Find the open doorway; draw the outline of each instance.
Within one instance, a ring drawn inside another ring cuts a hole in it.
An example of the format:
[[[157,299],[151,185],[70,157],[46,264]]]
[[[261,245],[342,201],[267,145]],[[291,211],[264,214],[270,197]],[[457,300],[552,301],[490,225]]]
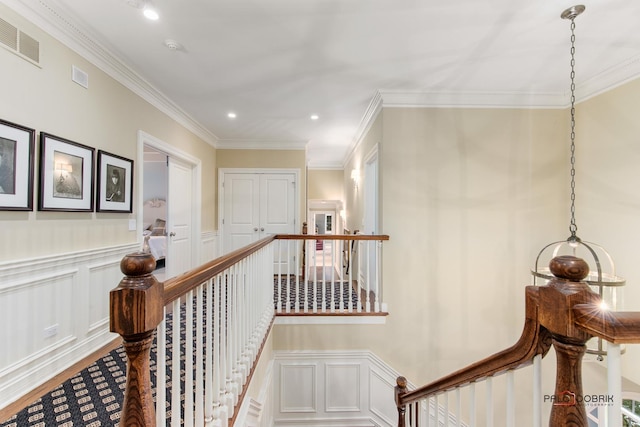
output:
[[[149,230],[158,237],[159,247],[164,243],[164,253],[158,252],[156,262],[161,264],[164,258],[164,278],[170,278],[185,272],[199,264],[201,179],[201,164],[200,160],[140,130],[138,140],[138,158],[144,160],[137,162],[138,190],[137,222],[141,244]]]
[[[143,170],[143,236],[149,236],[149,248],[156,261],[156,269],[154,273],[159,280],[164,280],[166,271],[167,239],[166,223],[167,219],[168,175],[168,155],[148,145],[144,145]]]
[[[342,209],[343,205],[342,201],[336,200],[309,200],[309,209],[308,213],[310,234],[315,234],[320,236],[327,235],[340,234],[342,225],[339,213]],[[328,267],[336,272],[336,276],[340,275],[342,270],[341,265],[342,261],[341,257],[343,252],[342,241],[317,239],[315,242],[315,253],[309,254],[313,257],[310,265],[320,265]]]

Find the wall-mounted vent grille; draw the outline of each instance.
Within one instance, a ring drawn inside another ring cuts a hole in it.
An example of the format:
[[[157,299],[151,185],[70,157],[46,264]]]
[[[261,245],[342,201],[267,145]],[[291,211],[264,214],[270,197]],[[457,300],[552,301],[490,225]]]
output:
[[[18,42],[18,30],[16,27],[1,19],[0,20],[0,42],[9,48],[15,51],[17,50]]]
[[[10,51],[25,59],[38,65],[39,63],[39,42],[30,36],[19,30],[14,26],[0,18],[0,43]]]
[[[39,64],[39,42],[21,31],[19,33],[19,52],[26,57]]]

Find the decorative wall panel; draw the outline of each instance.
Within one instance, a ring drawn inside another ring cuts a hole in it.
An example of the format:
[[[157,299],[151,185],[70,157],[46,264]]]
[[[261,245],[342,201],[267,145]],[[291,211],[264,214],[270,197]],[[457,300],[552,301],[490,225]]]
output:
[[[328,412],[339,412],[344,411],[348,412],[361,410],[360,393],[361,389],[360,376],[361,365],[358,363],[340,364],[328,363],[325,366],[326,371],[325,378],[325,410]]]
[[[280,411],[284,413],[299,412],[316,412],[317,405],[316,400],[317,393],[316,364],[282,364],[280,367]]]
[[[307,426],[366,427],[379,426],[394,427],[397,413],[394,401],[394,390],[397,373],[369,351],[277,351],[274,356],[274,391],[274,403],[273,426]],[[316,399],[314,410],[308,410]]]

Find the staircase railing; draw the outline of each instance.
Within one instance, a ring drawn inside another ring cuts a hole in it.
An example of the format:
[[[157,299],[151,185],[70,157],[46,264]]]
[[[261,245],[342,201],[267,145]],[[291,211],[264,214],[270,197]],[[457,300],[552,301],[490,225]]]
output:
[[[383,307],[380,275],[381,255],[380,243],[389,236],[324,236],[322,240],[325,249],[319,252],[315,246],[318,236],[296,235],[271,236],[161,283],[152,275],[156,262],[150,253],[140,252],[125,256],[121,262],[121,269],[125,276],[110,295],[110,329],[123,337],[123,344],[127,357],[127,376],[120,425],[133,426],[169,425],[174,426],[226,426],[233,422],[237,406],[272,325],[276,310],[282,314],[341,314],[345,315],[378,314]],[[360,255],[343,265],[342,247],[356,248],[357,242],[363,242],[360,251],[369,258],[362,260]],[[303,270],[300,263],[300,256],[305,245],[308,259]]]
[[[276,310],[279,315],[324,314],[386,314],[387,309],[382,298],[382,242],[388,240],[390,236],[382,235],[278,235],[275,249],[276,257],[274,272],[277,278],[274,299]]]
[[[492,378],[501,374],[507,374],[507,392],[504,425],[510,426],[523,425],[523,421],[516,423],[513,399],[514,391],[514,371],[527,365],[534,364],[533,417],[533,427],[541,426],[541,407],[540,362],[553,344],[556,354],[557,364],[555,394],[551,396],[552,404],[549,426],[589,426],[582,391],[581,361],[586,349],[586,341],[593,337],[599,337],[611,343],[608,347],[609,395],[613,395],[613,403],[608,407],[607,425],[617,427],[622,425],[620,411],[621,403],[620,344],[631,343],[640,343],[640,312],[617,312],[603,311],[600,307],[600,297],[581,281],[587,276],[588,266],[582,259],[564,256],[553,259],[550,266],[555,278],[543,287],[530,286],[525,288],[525,321],[523,333],[515,345],[494,355],[412,391],[407,390],[407,380],[403,377],[398,377],[395,398],[398,411],[398,427],[411,426],[476,425],[475,388],[477,383],[484,381],[486,386],[486,421],[478,425],[493,425],[492,388]],[[470,402],[468,419],[462,421],[461,394],[464,387]],[[457,400],[456,408],[450,414],[448,402],[448,393],[455,393]],[[438,402],[438,398],[444,396],[446,401],[442,409]]]

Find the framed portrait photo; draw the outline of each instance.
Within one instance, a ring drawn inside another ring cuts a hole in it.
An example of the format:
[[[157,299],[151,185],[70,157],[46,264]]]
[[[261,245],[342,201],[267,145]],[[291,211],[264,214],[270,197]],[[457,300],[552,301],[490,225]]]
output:
[[[72,141],[49,134],[40,132],[40,181],[38,209],[42,211],[61,211],[92,212],[94,199],[94,148],[83,145]]]
[[[34,159],[35,130],[0,119],[0,210],[16,210],[31,211],[33,207],[33,181]]]
[[[133,160],[127,159],[98,149],[98,157],[97,164],[98,178],[96,212],[132,212],[133,168]]]

